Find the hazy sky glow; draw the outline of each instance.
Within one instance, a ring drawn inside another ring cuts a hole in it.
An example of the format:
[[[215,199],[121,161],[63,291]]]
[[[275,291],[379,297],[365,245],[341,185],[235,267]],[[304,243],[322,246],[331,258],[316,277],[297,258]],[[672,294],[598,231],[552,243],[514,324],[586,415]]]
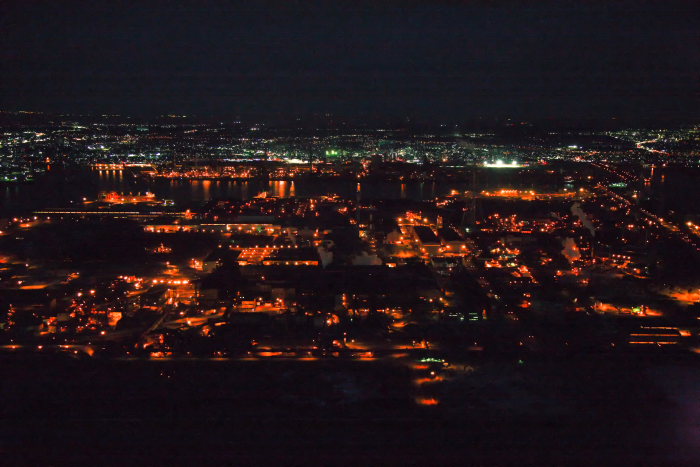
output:
[[[1,109],[151,115],[173,112],[214,116],[256,115],[287,116],[330,112],[352,118],[415,116],[456,119],[484,117],[545,118],[607,118],[612,117],[697,118],[700,75],[700,10],[694,2],[374,2],[382,7],[360,2],[128,2],[4,1],[0,7],[1,70],[0,105]]]

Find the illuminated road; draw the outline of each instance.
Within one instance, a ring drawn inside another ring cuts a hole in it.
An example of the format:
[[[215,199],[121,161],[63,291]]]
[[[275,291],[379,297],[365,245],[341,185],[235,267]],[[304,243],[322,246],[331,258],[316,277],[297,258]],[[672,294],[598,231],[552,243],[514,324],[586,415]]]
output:
[[[657,143],[660,138],[660,136],[655,139],[637,142],[636,145],[637,148],[643,150],[653,153],[658,154],[668,155],[668,153],[664,151],[659,150],[647,147],[646,144]]]
[[[31,346],[25,345],[10,344],[0,346],[0,350],[12,351],[25,350],[51,351],[70,352],[77,355],[81,353],[91,357],[95,354],[95,349],[92,345],[69,344],[55,344]]]
[[[689,235],[679,226],[639,206],[634,202],[614,192],[599,183],[595,188],[616,199],[632,209],[636,209],[645,219],[649,223],[663,228],[672,236],[691,246],[696,254],[700,254],[700,243]],[[604,170],[627,182],[638,182],[639,180],[632,174],[607,164],[591,162],[593,166]],[[692,226],[687,227],[693,234]]]
[[[688,235],[678,226],[652,213],[645,209],[638,206],[631,201],[601,185],[597,185],[596,188],[601,191],[626,205],[626,206],[639,212],[645,219],[649,223],[665,229],[670,235],[670,236],[682,241],[691,247],[696,254],[700,254],[700,245],[692,238]]]

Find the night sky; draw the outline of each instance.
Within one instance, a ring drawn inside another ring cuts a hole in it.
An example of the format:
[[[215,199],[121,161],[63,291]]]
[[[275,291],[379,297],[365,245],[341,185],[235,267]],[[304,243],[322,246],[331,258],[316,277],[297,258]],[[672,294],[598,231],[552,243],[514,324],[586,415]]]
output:
[[[216,117],[257,116],[282,119],[328,112],[348,119],[405,118],[463,121],[476,118],[557,119],[587,119],[628,118],[697,120],[700,97],[700,10],[696,2],[582,2],[381,2],[207,2],[89,2],[5,0],[0,4],[0,109],[67,113],[124,114],[146,116],[173,113]]]

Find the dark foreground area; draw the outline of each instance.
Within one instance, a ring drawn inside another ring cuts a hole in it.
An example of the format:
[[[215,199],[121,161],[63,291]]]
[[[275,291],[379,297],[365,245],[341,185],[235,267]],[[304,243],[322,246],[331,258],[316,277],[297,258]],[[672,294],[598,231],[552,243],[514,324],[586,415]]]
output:
[[[415,404],[415,386],[408,368],[395,363],[328,360],[312,361],[271,360],[255,361],[117,361],[67,360],[63,357],[4,357],[0,362],[3,377],[0,396],[2,412],[1,445],[3,464],[49,465],[78,464],[158,464],[229,463],[235,465],[275,465],[484,464],[695,464],[698,460],[698,390],[700,386],[694,359],[678,355],[674,360],[631,356],[530,361],[516,366],[500,361],[480,361],[474,373],[446,382],[434,390],[441,402],[433,407]]]

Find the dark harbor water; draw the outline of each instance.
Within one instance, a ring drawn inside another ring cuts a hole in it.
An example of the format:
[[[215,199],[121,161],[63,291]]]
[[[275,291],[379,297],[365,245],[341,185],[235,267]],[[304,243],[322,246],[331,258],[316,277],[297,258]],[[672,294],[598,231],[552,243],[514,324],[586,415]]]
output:
[[[240,180],[176,180],[136,178],[122,171],[96,170],[61,175],[55,174],[48,175],[32,184],[7,185],[1,188],[0,197],[3,213],[19,213],[47,207],[62,207],[86,198],[95,198],[101,191],[115,191],[133,194],[152,191],[159,199],[173,200],[177,206],[188,207],[199,205],[213,199],[249,199],[264,191],[273,196],[284,197],[309,197],[330,194],[337,194],[343,197],[360,200],[375,199],[400,199],[425,200],[447,194],[453,189],[467,189],[466,183],[446,186],[433,182],[386,182],[382,180],[357,182],[352,180],[311,179],[292,181]]]
[[[651,206],[653,210],[660,214],[664,214],[669,211],[675,211],[682,215],[696,215],[700,214],[700,169],[696,168],[668,168],[660,171],[651,179],[651,197],[653,201]]]
[[[453,190],[473,190],[473,182],[459,181],[393,181],[376,178],[364,179],[360,182],[350,179],[338,179],[308,178],[291,181],[269,181],[257,179],[248,181],[232,180],[173,180],[136,177],[127,171],[115,170],[75,169],[71,170],[53,170],[38,179],[33,183],[0,185],[0,215],[11,215],[25,213],[38,209],[64,207],[86,198],[93,199],[102,191],[115,191],[133,194],[150,191],[160,199],[173,200],[176,205],[184,208],[196,206],[213,199],[248,199],[264,191],[271,195],[281,197],[307,197],[334,194],[347,198],[361,200],[387,199],[392,200],[404,199],[416,201],[429,200],[449,194]],[[673,210],[683,215],[698,213],[700,204],[700,171],[691,169],[677,169],[669,168],[654,177],[651,186],[654,210],[660,213]],[[556,190],[563,187],[560,176],[531,168],[522,170],[478,170],[477,190],[501,188]]]
[[[389,199],[429,200],[448,194],[453,190],[466,190],[471,188],[471,183],[465,182],[415,181],[400,182],[381,179],[365,179],[360,183],[351,179],[306,178],[293,181],[271,181],[256,179],[248,181],[234,180],[204,180],[154,179],[134,176],[127,171],[113,170],[81,169],[83,170],[52,171],[31,184],[4,185],[0,187],[0,200],[3,212],[11,214],[51,207],[62,207],[86,198],[95,198],[101,191],[116,191],[126,193],[152,192],[160,199],[173,200],[178,206],[191,207],[213,199],[248,199],[264,191],[273,196],[284,197],[307,197],[334,194],[347,198],[360,200]],[[515,172],[482,175],[479,186],[517,186],[519,178]]]

